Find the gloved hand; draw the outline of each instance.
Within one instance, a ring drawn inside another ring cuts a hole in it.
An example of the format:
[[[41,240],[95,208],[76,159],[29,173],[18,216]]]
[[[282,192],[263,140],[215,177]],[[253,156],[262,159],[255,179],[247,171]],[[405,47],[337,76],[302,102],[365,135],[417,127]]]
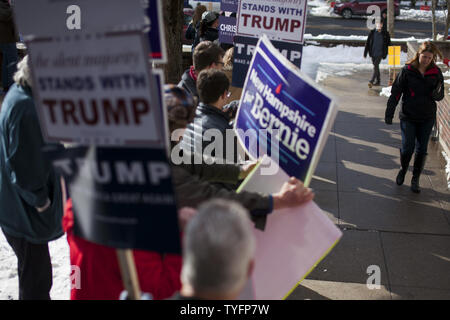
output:
[[[385,118],[385,123],[389,125],[392,125],[392,118]]]

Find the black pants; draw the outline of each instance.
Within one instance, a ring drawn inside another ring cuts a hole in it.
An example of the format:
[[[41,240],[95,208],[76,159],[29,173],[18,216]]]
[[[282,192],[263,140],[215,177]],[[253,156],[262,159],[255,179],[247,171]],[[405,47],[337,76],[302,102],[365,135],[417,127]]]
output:
[[[372,77],[371,81],[372,83],[376,82],[379,83],[380,81],[380,71],[379,66],[382,59],[382,57],[372,57],[372,60],[374,68]]]
[[[52,268],[48,246],[48,244],[34,244],[29,242],[22,238],[17,238],[7,234],[3,231],[6,238],[16,255],[18,260],[19,295],[19,300],[50,300],[50,290],[52,286]]]

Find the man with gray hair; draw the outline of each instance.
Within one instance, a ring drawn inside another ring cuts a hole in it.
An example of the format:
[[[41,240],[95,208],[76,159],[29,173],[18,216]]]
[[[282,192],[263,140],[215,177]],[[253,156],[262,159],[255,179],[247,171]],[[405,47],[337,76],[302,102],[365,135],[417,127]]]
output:
[[[62,224],[62,198],[60,182],[49,160],[44,156],[42,149],[45,145],[39,123],[36,109],[32,95],[32,87],[31,74],[28,62],[28,55],[18,64],[18,70],[14,77],[14,83],[3,100],[0,117],[0,227],[18,259],[19,299],[27,300],[50,299],[50,291],[52,284],[52,267],[47,243],[63,235]]]
[[[255,249],[255,241],[248,213],[242,206],[235,202],[216,199],[204,203],[199,208],[197,213],[189,222],[185,232],[183,245],[183,264],[181,274],[182,287],[178,299],[232,300],[237,298],[243,289],[253,269]]]

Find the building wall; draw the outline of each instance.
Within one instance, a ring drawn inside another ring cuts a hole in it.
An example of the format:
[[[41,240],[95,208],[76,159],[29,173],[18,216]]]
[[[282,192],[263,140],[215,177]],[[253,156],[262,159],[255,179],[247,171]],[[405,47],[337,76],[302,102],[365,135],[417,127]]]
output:
[[[443,100],[437,102],[437,133],[432,135],[437,138],[445,153],[450,157],[450,99],[449,92],[450,86],[447,84],[445,84],[445,96]],[[439,47],[445,58],[450,58],[450,41],[445,42],[439,41],[434,43]],[[408,59],[412,58],[416,52],[420,45],[420,43],[414,42],[408,42],[407,46],[408,50]],[[445,66],[443,68],[441,64],[440,66],[443,73],[444,73],[450,69]]]

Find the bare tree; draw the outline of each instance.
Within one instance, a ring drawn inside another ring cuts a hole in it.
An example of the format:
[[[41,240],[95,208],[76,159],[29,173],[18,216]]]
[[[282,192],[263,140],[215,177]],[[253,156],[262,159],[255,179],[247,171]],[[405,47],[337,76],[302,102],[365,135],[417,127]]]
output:
[[[171,0],[169,1],[161,1],[163,4],[163,11],[165,31],[166,45],[168,53],[168,63],[164,65],[165,77],[167,83],[178,83],[183,72],[182,61],[182,43],[183,21],[183,0]]]
[[[436,23],[436,12],[435,14],[436,8],[437,0],[432,0],[432,35],[433,41],[435,41],[437,40]]]
[[[444,10],[444,12],[446,16],[446,25],[444,33],[444,41],[446,41],[448,37],[448,30],[450,27],[450,15],[448,13],[448,9],[450,6],[450,0],[447,0],[446,2],[447,6],[447,10]]]
[[[395,20],[394,13],[394,0],[387,0],[387,31],[389,32],[391,39],[394,35],[394,18]]]

